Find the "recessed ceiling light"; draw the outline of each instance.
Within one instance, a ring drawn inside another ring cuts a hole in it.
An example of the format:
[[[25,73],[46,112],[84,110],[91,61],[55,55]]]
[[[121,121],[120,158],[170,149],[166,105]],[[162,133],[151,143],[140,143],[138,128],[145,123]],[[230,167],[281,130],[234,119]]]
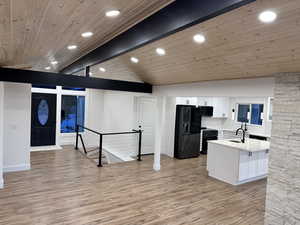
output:
[[[193,38],[196,43],[200,43],[200,44],[205,42],[206,40],[205,36],[201,34],[196,34],[196,36],[195,34]]]
[[[98,69],[102,72],[106,72],[106,69],[102,67],[101,67]]]
[[[106,14],[107,17],[118,17],[116,16],[120,15],[120,11],[118,10],[109,10],[111,11],[107,11]]]
[[[75,45],[69,45],[68,48],[69,50],[73,50],[77,49],[77,46]]]
[[[49,66],[45,67],[45,70],[50,70],[51,68],[52,67]]]
[[[85,32],[80,35],[85,38],[89,38],[89,37],[93,36],[93,33],[91,32]]]
[[[158,55],[162,55],[161,56],[166,54],[166,51],[162,48],[157,48],[156,51]]]
[[[89,72],[89,75],[92,76],[94,74],[91,72]]]
[[[139,59],[135,57],[131,57],[131,61],[134,63],[138,63],[139,61]]]
[[[268,10],[266,11],[265,11],[259,14],[259,20],[264,23],[270,23],[275,21],[277,17],[277,14],[275,12]]]
[[[51,64],[53,65],[57,65],[58,63],[58,61],[52,61]]]

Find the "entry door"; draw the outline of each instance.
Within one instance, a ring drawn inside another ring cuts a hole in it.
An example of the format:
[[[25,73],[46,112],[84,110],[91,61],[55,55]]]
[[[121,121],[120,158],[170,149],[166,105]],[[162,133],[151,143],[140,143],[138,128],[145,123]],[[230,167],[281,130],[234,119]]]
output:
[[[31,124],[31,146],[50,146],[56,144],[56,94],[52,94],[32,93],[32,101]]]
[[[141,126],[142,130],[144,130],[142,137],[142,154],[152,154],[154,153],[155,143],[155,124],[156,104],[156,100],[153,98],[140,97],[138,100],[137,111],[138,109],[138,125]]]

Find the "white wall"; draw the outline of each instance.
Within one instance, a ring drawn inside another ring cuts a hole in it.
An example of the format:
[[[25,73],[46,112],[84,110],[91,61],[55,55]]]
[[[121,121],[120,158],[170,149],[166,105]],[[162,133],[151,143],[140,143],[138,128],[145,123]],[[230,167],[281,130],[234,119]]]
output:
[[[202,122],[201,126],[204,127],[212,129],[224,129],[224,123],[225,123],[227,119],[219,118],[202,117]]]
[[[133,93],[116,92],[110,91],[105,91],[104,98],[104,104],[103,131],[106,132],[125,132],[130,131],[136,127],[136,121],[135,94]],[[105,136],[103,142],[104,147],[110,149],[117,149],[128,153],[136,151],[137,144],[137,140],[135,135],[118,135],[116,136]]]
[[[91,129],[102,132],[125,132],[130,131],[135,128],[137,128],[136,119],[136,96],[143,96],[144,94],[113,91],[106,91],[90,89],[87,89],[86,98],[86,115],[85,126]],[[114,152],[119,151],[123,151],[125,156],[136,152],[137,148],[137,135],[118,135],[114,136],[104,136],[103,141],[103,147],[107,150]],[[99,136],[85,130],[83,137],[86,147],[95,147],[99,146]],[[61,137],[61,144],[65,145],[68,144],[75,144],[75,134],[63,134]],[[79,146],[81,147],[80,141]]]
[[[91,129],[102,132],[116,132],[131,131],[131,129],[135,128],[136,117],[135,106],[135,93],[131,93],[112,91],[105,91],[88,89],[86,97],[86,119],[85,126]],[[115,136],[105,136],[103,140],[103,146],[107,149],[129,150],[130,151],[136,147],[136,140],[134,135],[119,135]],[[99,146],[99,136],[85,130],[83,137],[87,148],[88,147],[94,147]],[[67,144],[75,144],[75,134],[64,135],[62,139],[62,143]]]
[[[3,180],[3,113],[4,95],[4,87],[3,82],[0,82],[0,188],[3,188],[4,183]]]
[[[3,124],[4,140],[3,152],[4,172],[18,171],[30,169],[30,149],[31,115],[31,85],[27,84],[9,83],[5,82],[4,85],[4,120]]]
[[[85,125],[89,128],[97,131],[101,131],[103,130],[104,108],[104,91],[100,90],[91,89],[87,89],[86,104],[87,102],[86,121]],[[99,136],[94,134],[90,132],[85,132],[84,138],[88,141],[86,141],[88,147],[94,147],[99,145]]]
[[[270,78],[246,79],[237,80],[215,81],[195,83],[182,84],[174,85],[170,85],[154,86],[153,91],[154,95],[168,96],[181,97],[202,96],[221,97],[225,96],[230,97],[234,97],[238,96],[243,97],[253,96],[257,97],[266,96],[274,96],[274,78],[272,77]]]

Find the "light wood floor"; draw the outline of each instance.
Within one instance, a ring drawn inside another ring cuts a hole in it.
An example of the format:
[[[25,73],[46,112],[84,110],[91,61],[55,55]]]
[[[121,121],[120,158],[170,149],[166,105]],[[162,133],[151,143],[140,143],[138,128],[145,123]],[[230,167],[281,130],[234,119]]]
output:
[[[210,224],[219,225],[245,224],[258,225],[263,224],[266,184],[266,180],[236,187],[231,186],[208,177],[205,167],[206,161],[205,157],[179,161],[166,157],[162,158],[162,172],[153,172],[152,167],[153,157],[147,156],[142,163],[134,162],[110,165],[102,168],[98,168],[81,154],[70,149],[64,149],[64,151],[32,153],[32,171],[6,174],[5,179],[6,186],[4,190],[0,190],[0,225],[83,225],[107,225],[180,225],[184,224],[191,225],[206,225]]]

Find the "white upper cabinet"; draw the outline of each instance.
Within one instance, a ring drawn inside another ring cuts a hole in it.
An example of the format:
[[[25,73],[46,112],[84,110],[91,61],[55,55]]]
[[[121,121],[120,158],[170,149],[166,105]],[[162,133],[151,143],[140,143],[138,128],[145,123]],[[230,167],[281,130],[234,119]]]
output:
[[[197,97],[176,97],[176,105],[193,105],[197,106]]]
[[[229,98],[225,97],[198,97],[198,105],[203,106],[210,106],[214,107],[213,118],[227,118],[229,114]]]

